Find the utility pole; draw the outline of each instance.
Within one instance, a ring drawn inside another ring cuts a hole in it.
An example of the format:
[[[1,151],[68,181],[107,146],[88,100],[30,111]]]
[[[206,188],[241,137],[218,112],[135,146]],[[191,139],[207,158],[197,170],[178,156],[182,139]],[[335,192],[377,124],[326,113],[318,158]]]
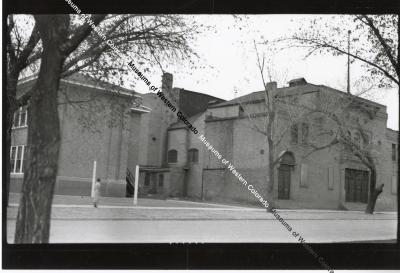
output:
[[[348,30],[348,50],[347,54],[348,52],[347,67],[347,93],[350,94],[350,54],[349,56],[350,52],[350,36],[351,32],[352,31]]]

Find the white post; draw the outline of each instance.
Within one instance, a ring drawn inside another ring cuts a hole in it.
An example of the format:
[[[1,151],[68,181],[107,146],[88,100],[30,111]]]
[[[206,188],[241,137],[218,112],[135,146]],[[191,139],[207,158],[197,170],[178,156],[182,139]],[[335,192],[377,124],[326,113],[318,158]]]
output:
[[[96,180],[96,161],[94,161],[93,164],[93,171],[92,178],[91,193],[91,197],[94,198],[94,192]]]
[[[134,205],[137,205],[138,187],[139,175],[139,165],[136,165],[135,174],[134,191]]]

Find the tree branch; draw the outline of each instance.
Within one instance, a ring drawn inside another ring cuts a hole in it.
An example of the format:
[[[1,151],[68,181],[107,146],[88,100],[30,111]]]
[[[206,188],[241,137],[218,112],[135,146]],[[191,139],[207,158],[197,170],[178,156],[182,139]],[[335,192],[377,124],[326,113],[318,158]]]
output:
[[[13,15],[9,15],[9,23],[7,27],[7,51],[9,55],[10,59],[11,66],[15,65],[17,61],[16,53],[15,50],[14,46],[12,42],[11,33],[12,31],[15,27],[14,18],[13,20]]]
[[[63,53],[67,56],[76,49],[85,38],[90,34],[93,29],[92,28],[89,24],[85,22],[84,24],[77,28],[74,35],[65,43],[61,46]],[[95,26],[96,26],[102,22],[106,16],[105,14],[97,14],[91,16],[91,20],[92,20]]]
[[[39,31],[36,23],[36,21],[30,37],[27,44],[21,53],[18,58],[17,65],[20,70],[24,69],[26,67],[30,64],[31,59],[29,59],[29,57],[36,46],[40,39]]]
[[[383,38],[380,32],[376,27],[372,19],[366,15],[362,15],[362,19],[363,18],[367,21],[365,22],[361,20],[363,22],[367,24],[371,29],[379,41],[383,48],[386,55],[395,69],[396,72],[399,78],[400,78],[400,70],[399,66],[392,53],[389,46]]]
[[[383,73],[384,73],[384,75],[397,84],[400,85],[400,83],[398,79],[397,79],[393,76],[386,70],[380,66],[364,58],[354,54],[350,53],[335,46],[327,43],[326,42],[313,39],[307,39],[299,37],[295,36],[297,37],[289,38],[289,40],[293,40],[298,41],[304,43],[314,44],[315,47],[325,48],[329,48],[340,53],[345,55],[349,55],[349,56],[365,63],[373,67],[374,67]]]

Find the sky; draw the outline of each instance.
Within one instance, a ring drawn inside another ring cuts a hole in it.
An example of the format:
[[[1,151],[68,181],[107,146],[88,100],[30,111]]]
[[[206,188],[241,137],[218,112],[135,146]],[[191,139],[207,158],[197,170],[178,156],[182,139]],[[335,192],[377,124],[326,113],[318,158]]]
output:
[[[182,64],[165,66],[164,70],[173,74],[174,78],[174,87],[178,87],[215,96],[227,100],[256,91],[263,90],[262,81],[256,63],[256,54],[254,48],[254,42],[258,43],[264,39],[272,40],[291,35],[299,28],[299,22],[311,19],[313,15],[249,15],[245,22],[237,23],[232,15],[196,15],[195,20],[199,23],[214,26],[212,30],[203,32],[197,39],[193,47],[200,57],[199,63],[205,66],[204,68],[192,69],[185,66],[185,60],[182,60]],[[306,51],[298,48],[286,49],[272,53],[269,47],[262,45],[256,45],[260,54],[264,53],[270,65],[274,81],[278,81],[278,87],[287,86],[287,82],[293,78],[303,77],[309,82],[315,84],[321,84],[342,90],[346,90],[347,57],[343,56],[336,57],[329,55],[313,55],[305,59]],[[398,95],[396,89],[380,89],[371,92],[369,98],[386,106],[389,117],[387,126],[392,129],[398,130],[398,118],[399,114]],[[353,62],[351,66],[351,90],[355,89],[354,82],[366,73],[359,62]],[[161,82],[161,68],[155,68],[150,74],[146,75],[153,83]],[[135,88],[136,92],[145,93],[149,91],[144,84],[137,84]],[[347,35],[346,29],[343,33]]]

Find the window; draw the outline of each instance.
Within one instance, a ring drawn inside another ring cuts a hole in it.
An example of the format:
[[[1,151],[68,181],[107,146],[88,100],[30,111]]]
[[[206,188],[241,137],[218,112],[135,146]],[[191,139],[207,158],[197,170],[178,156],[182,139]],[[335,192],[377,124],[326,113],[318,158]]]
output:
[[[28,148],[27,146],[23,146],[24,148],[23,147],[22,163],[22,171],[24,174],[27,166],[26,162],[28,157],[27,156]]]
[[[308,165],[304,164],[301,165],[301,169],[300,186],[303,187],[307,187],[308,173]]]
[[[145,174],[144,186],[150,186],[150,174],[148,173]]]
[[[307,123],[302,123],[302,143],[304,144],[308,143],[308,141],[309,127]]]
[[[354,139],[353,139],[355,144],[359,146],[360,146],[361,138],[360,134],[358,131],[354,133]]]
[[[168,155],[167,157],[168,163],[176,163],[177,161],[177,151],[175,150],[170,150],[168,151]]]
[[[329,190],[333,190],[334,188],[334,168],[332,167],[328,167],[328,188]]]
[[[298,143],[298,126],[297,124],[293,124],[291,127],[291,143],[296,144]]]
[[[26,127],[27,125],[27,107],[20,107],[14,114],[13,124],[12,126],[13,128],[17,128]]]
[[[11,173],[23,173],[25,169],[26,154],[27,152],[26,146],[22,145],[18,145],[20,146],[12,146],[11,148],[10,155],[10,159]]]
[[[396,161],[396,144],[392,143],[392,161]]]
[[[392,194],[397,194],[397,181],[398,183],[396,175],[392,175],[391,182],[391,190]]]
[[[164,183],[164,175],[163,174],[159,174],[159,178],[158,185],[159,187],[163,187]]]
[[[368,147],[370,143],[370,139],[369,135],[365,134],[364,133],[363,146],[365,148],[367,148]]]
[[[192,148],[194,149],[189,149],[188,154],[188,161],[194,163],[198,162],[198,149]]]
[[[315,126],[317,130],[322,131],[323,129],[323,121],[324,123],[323,117],[319,117],[315,119]]]

